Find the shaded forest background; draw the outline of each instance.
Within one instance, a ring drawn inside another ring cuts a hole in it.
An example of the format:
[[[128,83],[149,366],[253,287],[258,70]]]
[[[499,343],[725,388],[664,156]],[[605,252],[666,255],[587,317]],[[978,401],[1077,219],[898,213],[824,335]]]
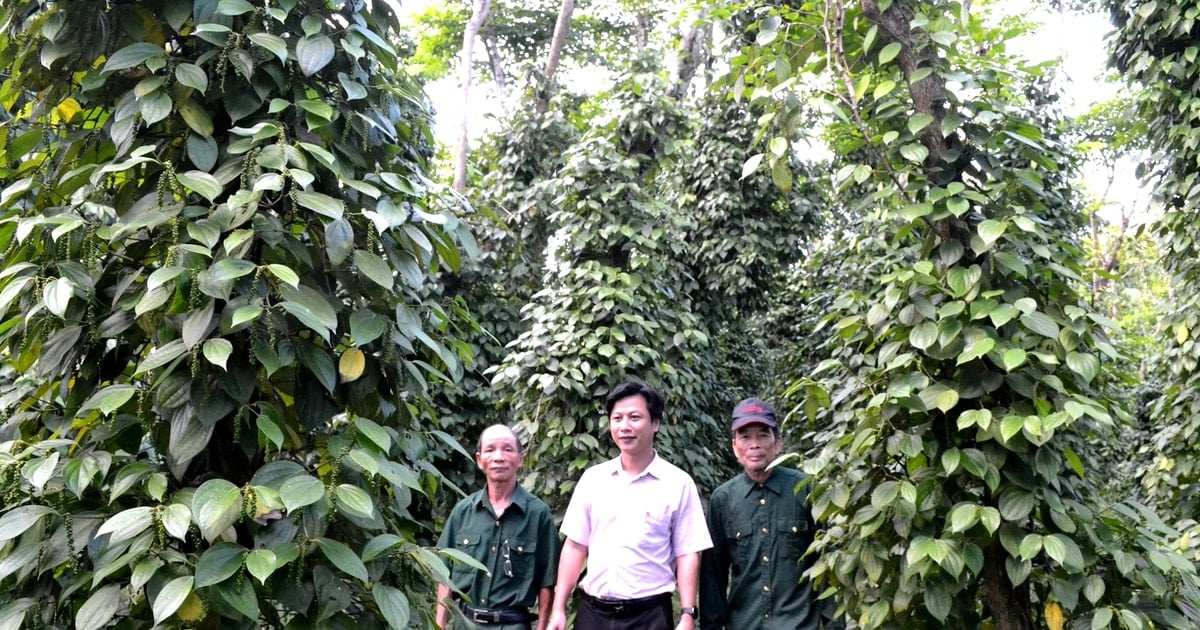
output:
[[[355,2],[213,0],[45,3],[0,2],[0,243],[5,251],[0,272],[0,489],[0,627],[431,627],[433,589],[457,554],[430,546],[450,505],[477,482],[468,450],[484,425],[509,420],[527,434],[526,486],[560,509],[585,466],[613,455],[599,401],[615,384],[636,377],[662,390],[670,402],[658,449],[709,491],[734,472],[726,426],[732,403],[753,394],[778,401],[795,464],[812,474],[813,511],[827,524],[811,574],[857,628],[1198,627],[1196,300],[1196,5],[1171,1],[1031,4],[1066,19],[1079,12],[1106,12],[1115,26],[1107,51],[1120,96],[1076,114],[1062,108],[1061,60],[1028,62],[1016,43],[1035,23],[1000,2],[895,1],[662,4],[635,0],[446,2],[402,25],[391,6]],[[456,143],[438,144],[423,83],[456,75],[464,99],[497,98],[491,132],[479,137],[463,117]],[[1083,174],[1121,189],[1130,162],[1149,191],[1144,207],[1083,185]]]

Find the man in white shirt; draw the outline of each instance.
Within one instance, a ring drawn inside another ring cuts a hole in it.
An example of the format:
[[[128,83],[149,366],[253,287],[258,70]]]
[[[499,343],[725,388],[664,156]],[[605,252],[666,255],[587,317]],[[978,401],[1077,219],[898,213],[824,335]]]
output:
[[[700,552],[712,546],[695,483],[688,474],[656,455],[653,440],[661,425],[664,400],[658,392],[642,383],[630,382],[613,389],[606,401],[611,436],[621,452],[619,457],[588,468],[578,482],[560,529],[565,536],[558,569],[558,584],[547,630],[565,630],[567,601],[575,587],[585,562],[589,570],[580,585],[581,601],[575,624],[576,630],[669,630],[673,627],[672,593],[678,588],[681,606],[678,630],[692,630],[695,624]]]

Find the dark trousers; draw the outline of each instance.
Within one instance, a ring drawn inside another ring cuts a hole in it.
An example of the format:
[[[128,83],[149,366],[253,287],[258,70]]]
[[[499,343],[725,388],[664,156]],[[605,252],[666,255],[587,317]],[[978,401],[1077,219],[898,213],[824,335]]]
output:
[[[674,626],[672,601],[669,593],[657,598],[647,606],[635,606],[620,610],[584,594],[581,599],[573,630],[672,630]]]

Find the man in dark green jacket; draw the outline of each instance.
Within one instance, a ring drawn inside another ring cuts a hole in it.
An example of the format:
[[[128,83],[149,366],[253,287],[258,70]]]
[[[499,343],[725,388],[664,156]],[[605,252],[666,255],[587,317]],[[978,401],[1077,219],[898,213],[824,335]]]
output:
[[[732,450],[745,471],[719,487],[712,495],[707,520],[714,547],[702,554],[700,589],[700,629],[705,630],[814,630],[823,627],[821,610],[809,580],[801,576],[809,564],[802,559],[813,538],[816,528],[807,503],[807,488],[796,488],[806,476],[792,469],[769,466],[782,450],[782,438],[773,405],[752,397],[737,404],[732,417]]]
[[[451,567],[453,586],[467,597],[457,604],[466,618],[479,627],[498,630],[541,630],[547,621],[556,577],[559,540],[552,513],[544,502],[525,491],[517,482],[517,475],[523,460],[523,450],[513,431],[504,425],[493,425],[481,434],[475,462],[487,478],[486,487],[463,499],[454,507],[439,540],[439,547],[456,549],[470,556],[487,568],[486,572],[460,563]],[[439,628],[446,627],[451,615],[451,585],[441,584],[438,588],[438,607],[434,618]],[[529,611],[532,606],[537,606],[538,615]]]

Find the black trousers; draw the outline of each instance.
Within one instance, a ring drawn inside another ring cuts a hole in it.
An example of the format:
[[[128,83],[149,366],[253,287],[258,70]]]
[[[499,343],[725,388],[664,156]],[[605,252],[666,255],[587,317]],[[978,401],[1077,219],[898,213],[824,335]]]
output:
[[[673,609],[670,595],[666,594],[649,606],[635,610],[616,610],[585,595],[581,599],[573,630],[673,630]]]

